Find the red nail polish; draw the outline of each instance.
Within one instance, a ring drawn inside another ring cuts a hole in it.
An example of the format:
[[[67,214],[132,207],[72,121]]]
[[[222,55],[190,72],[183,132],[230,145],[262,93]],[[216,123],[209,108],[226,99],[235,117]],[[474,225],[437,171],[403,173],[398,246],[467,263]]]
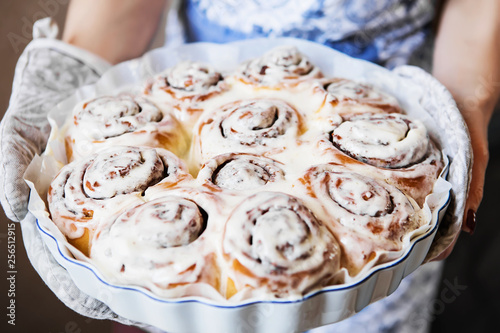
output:
[[[473,234],[476,226],[476,213],[473,209],[469,209],[467,213],[466,224],[467,228],[470,230],[466,231],[471,235]]]

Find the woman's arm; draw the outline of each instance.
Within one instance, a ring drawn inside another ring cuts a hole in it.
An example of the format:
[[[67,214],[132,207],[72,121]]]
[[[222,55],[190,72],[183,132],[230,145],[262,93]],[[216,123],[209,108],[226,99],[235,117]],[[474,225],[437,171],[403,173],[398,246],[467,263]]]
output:
[[[147,49],[157,29],[168,0],[72,0],[69,6],[63,36],[64,41],[94,53],[114,64],[119,62],[137,57],[143,54]]]
[[[469,128],[471,137],[474,156],[472,178],[469,196],[467,200],[463,226],[463,230],[472,233],[475,226],[475,214],[482,199],[485,173],[489,155],[488,151],[487,132],[488,124],[500,94],[500,0],[446,0],[438,29],[434,54],[433,75],[448,88],[454,97]]]

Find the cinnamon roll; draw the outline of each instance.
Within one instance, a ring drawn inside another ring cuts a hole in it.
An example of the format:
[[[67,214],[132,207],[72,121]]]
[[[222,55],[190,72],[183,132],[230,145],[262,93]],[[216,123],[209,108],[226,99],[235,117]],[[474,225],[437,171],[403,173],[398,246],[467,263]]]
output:
[[[407,167],[422,161],[428,150],[429,140],[425,126],[420,121],[411,119],[405,115],[397,114],[362,114],[364,115],[355,116],[339,125],[332,133],[332,143],[340,150],[358,160],[378,167],[387,168],[398,168]]]
[[[237,74],[237,78],[242,82],[260,87],[265,87],[292,86],[305,81],[320,78],[323,76],[320,69],[309,61],[310,60],[294,46],[281,46],[273,49],[259,58],[250,60],[244,63]]]
[[[429,136],[426,128],[422,122],[402,114],[361,114],[348,118],[332,131],[329,142],[320,142],[333,156],[333,160],[347,164],[361,172],[360,164],[369,165],[377,168],[376,172],[380,174],[391,183],[397,185],[415,199],[421,205],[426,197],[432,190],[433,185],[443,167],[441,154]],[[351,161],[337,152],[331,150],[331,145],[339,151],[353,159]]]
[[[219,109],[215,109],[200,121],[195,132],[195,151],[202,163],[208,159],[219,154],[235,152],[246,152],[265,155],[278,153],[282,151],[301,134],[303,123],[300,115],[294,108],[284,101],[275,99],[252,99],[236,101],[223,106]]]
[[[268,183],[276,182],[284,179],[284,173],[280,166],[281,163],[271,159],[252,154],[236,153],[230,153],[217,156],[207,161],[199,172],[198,177],[204,184],[217,192],[217,188],[238,191],[246,191],[260,189]]]
[[[149,187],[166,179],[173,181],[181,175],[186,173],[186,168],[183,163],[171,153],[163,149],[143,148],[123,146],[114,146],[81,160],[73,162],[63,167],[51,183],[48,193],[49,210],[53,221],[72,244],[87,255],[93,232],[98,225],[124,207],[142,202],[142,194]]]
[[[176,118],[170,113],[159,109],[156,105],[142,97],[125,94],[114,96],[102,96],[78,105],[74,108],[72,120],[67,130],[66,143],[67,153],[69,161],[87,156],[102,148],[117,145],[132,145],[164,148],[181,156],[187,148],[187,140],[182,128]]]
[[[300,182],[304,186],[309,197],[321,205],[325,223],[338,239],[342,249],[342,267],[346,268],[351,276],[355,276],[364,268],[371,267],[377,263],[382,252],[398,251],[402,249],[403,244],[408,241],[411,233],[419,228],[424,222],[420,208],[399,189],[383,181],[353,172],[342,166],[333,164],[317,165],[309,169]]]
[[[173,106],[176,113],[177,117],[183,121],[193,122],[199,115],[204,110],[203,103],[213,97],[218,95],[228,89],[227,85],[222,74],[209,65],[191,61],[183,61],[163,72],[147,83],[145,90],[145,94],[151,96],[159,101]]]
[[[339,269],[340,251],[336,240],[332,235],[305,205],[299,199],[283,193],[275,192],[260,192],[246,199],[234,209],[227,221],[223,236],[223,253],[228,266],[228,298],[234,293],[249,289],[251,293],[262,293],[276,297],[301,297],[307,293],[330,283]]]
[[[105,225],[96,232],[90,253],[91,260],[113,281],[123,284],[142,286],[158,294],[170,297],[193,296],[207,296],[214,293],[218,294],[219,282],[219,270],[216,265],[214,250],[203,234],[211,220],[206,211],[195,202],[187,198],[167,193],[165,196],[146,202],[123,211],[113,222]],[[203,291],[208,288],[208,293]]]
[[[371,85],[358,82],[343,78],[333,78],[319,81],[315,89],[325,96],[325,100],[324,104],[327,110],[342,114],[365,113],[370,112],[375,113],[379,112],[392,113],[400,113],[401,109],[396,98]]]

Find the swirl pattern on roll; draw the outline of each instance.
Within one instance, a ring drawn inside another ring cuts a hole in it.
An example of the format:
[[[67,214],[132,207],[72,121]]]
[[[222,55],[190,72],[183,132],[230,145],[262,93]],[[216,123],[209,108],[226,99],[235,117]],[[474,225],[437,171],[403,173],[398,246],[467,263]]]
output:
[[[229,275],[238,291],[248,286],[253,289],[263,289],[271,292],[277,297],[300,296],[315,288],[323,286],[329,283],[339,268],[339,248],[335,239],[314,215],[299,199],[283,193],[275,192],[260,192],[246,199],[234,209],[227,221],[223,237],[223,251],[231,270]]]
[[[348,155],[363,162],[377,167],[388,168],[399,168],[408,167],[420,162],[424,159],[427,154],[430,140],[425,127],[419,120],[413,119],[401,114],[364,114],[353,117],[339,125],[333,132],[331,136],[332,143],[339,149]]]
[[[331,164],[313,166],[305,175],[302,181],[310,197],[318,200],[321,204],[328,219],[327,225],[340,241],[344,255],[344,264],[351,273],[356,273],[371,260],[375,258],[377,251],[393,251],[400,250],[406,235],[420,227],[422,222],[419,208],[411,202],[409,198],[397,188],[383,181],[353,172],[339,165]]]
[[[187,198],[171,195],[167,195],[125,210],[111,223],[106,225],[99,230],[94,240],[90,256],[99,267],[112,276],[117,276],[120,281],[139,284],[150,289],[157,288],[161,290],[169,289],[201,282],[207,283],[217,288],[214,284],[218,280],[211,251],[206,248],[206,243],[202,235],[207,226],[209,216],[198,204]]]
[[[250,152],[260,154],[273,150],[282,150],[290,142],[295,141],[301,129],[301,118],[295,109],[283,101],[275,99],[253,99],[239,101],[225,105],[215,110],[202,120],[198,126],[198,137],[196,143],[204,160],[223,153],[238,152]]]
[[[319,68],[310,62],[308,58],[295,47],[291,46],[282,46],[274,49],[265,54],[261,57],[250,60],[243,64],[239,76],[243,82],[264,86],[273,86],[287,84],[294,84],[308,80],[323,77]]]
[[[194,99],[201,101],[208,98],[215,93],[222,90],[224,79],[221,73],[215,70],[212,66],[192,61],[183,61],[157,76],[154,80],[146,89],[146,93],[155,94],[161,91],[168,94],[173,98],[180,100]]]
[[[73,162],[63,167],[51,184],[48,194],[49,209],[53,220],[66,237],[70,239],[76,239],[82,237],[86,232],[94,230],[97,225],[115,212],[132,203],[142,201],[141,195],[147,188],[156,184],[165,179],[174,179],[185,173],[186,168],[180,160],[168,151],[160,149],[119,146],[114,146],[82,160]]]
[[[115,145],[128,145],[159,147],[165,148],[175,152],[186,144],[183,132],[177,120],[171,113],[161,110],[154,104],[143,97],[126,94],[122,94],[115,96],[102,96],[76,106],[73,112],[73,121],[67,131],[67,149],[70,160],[77,159],[91,154],[104,147]]]
[[[267,158],[252,154],[236,153],[230,153],[217,156],[207,161],[203,166],[198,175],[198,179],[223,189],[241,191],[260,189],[268,183],[279,181],[284,179],[284,173],[277,161]]]
[[[402,111],[396,98],[368,84],[365,84],[343,78],[331,78],[333,79],[321,80],[321,90],[323,90],[326,95],[326,102],[335,107],[337,106],[343,108],[345,112],[350,112],[357,111],[358,108],[366,113],[368,108],[375,112],[378,108],[382,112],[393,113]]]
[[[73,118],[75,125],[83,124],[82,125],[93,129],[91,134],[94,140],[102,140],[138,130],[143,127],[152,122],[160,122],[164,117],[160,109],[150,102],[140,97],[135,97],[125,94],[116,96],[105,96],[94,99],[84,103],[80,109],[77,108]]]

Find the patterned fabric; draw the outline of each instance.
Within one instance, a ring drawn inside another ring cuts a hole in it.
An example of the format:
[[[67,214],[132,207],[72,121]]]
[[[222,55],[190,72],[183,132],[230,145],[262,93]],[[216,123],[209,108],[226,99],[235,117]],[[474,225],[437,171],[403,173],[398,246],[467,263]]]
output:
[[[20,221],[25,217],[27,210],[27,201],[29,189],[23,180],[23,173],[35,154],[40,154],[45,147],[50,131],[50,126],[47,119],[48,112],[58,103],[69,96],[78,87],[95,82],[98,77],[96,70],[58,50],[48,45],[42,48],[35,45],[41,43],[31,43],[21,57],[17,65],[12,94],[9,107],[2,121],[0,129],[0,164],[4,167],[0,168],[0,200],[8,217],[13,220]]]
[[[429,25],[434,15],[434,0],[254,0],[185,0],[181,7],[182,17],[185,24],[185,40],[189,42],[197,41],[226,42],[242,39],[261,37],[293,37],[311,40],[324,44],[347,54],[386,66],[390,68],[407,63],[414,52],[420,48],[430,33]],[[170,23],[169,30],[175,28]]]

